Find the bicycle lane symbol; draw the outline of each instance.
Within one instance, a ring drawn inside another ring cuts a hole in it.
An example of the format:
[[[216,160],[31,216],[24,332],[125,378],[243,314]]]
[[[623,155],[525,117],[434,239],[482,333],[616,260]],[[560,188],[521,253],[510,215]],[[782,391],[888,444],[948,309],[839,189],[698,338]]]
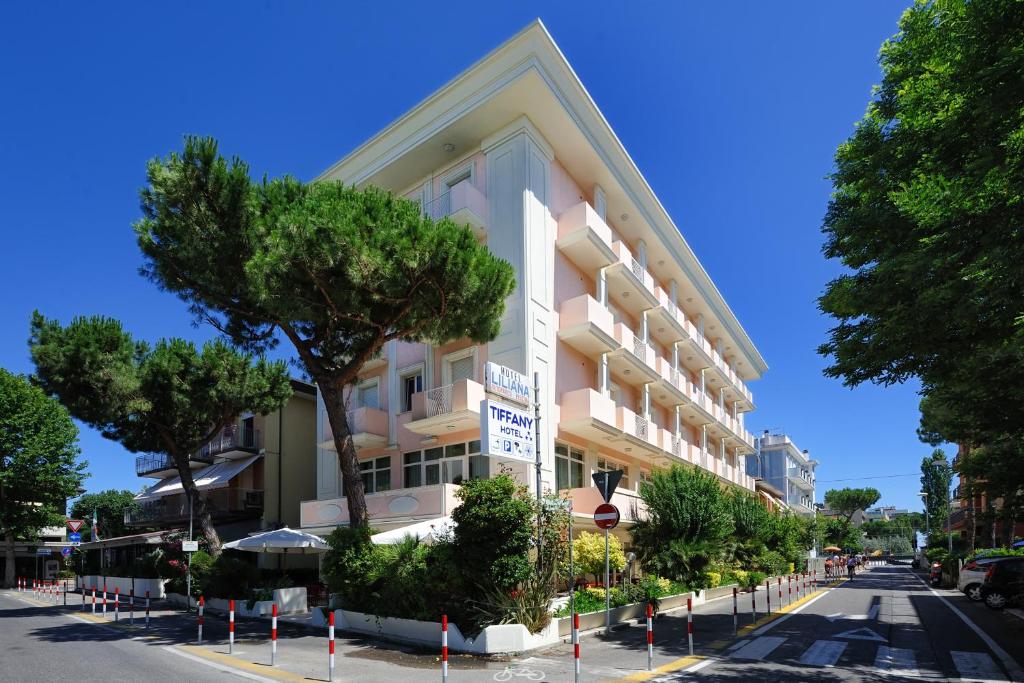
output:
[[[505,682],[513,680],[513,678],[520,678],[532,681],[541,681],[545,680],[546,675],[543,671],[526,667],[520,667],[510,666],[494,675],[493,680],[500,682]]]

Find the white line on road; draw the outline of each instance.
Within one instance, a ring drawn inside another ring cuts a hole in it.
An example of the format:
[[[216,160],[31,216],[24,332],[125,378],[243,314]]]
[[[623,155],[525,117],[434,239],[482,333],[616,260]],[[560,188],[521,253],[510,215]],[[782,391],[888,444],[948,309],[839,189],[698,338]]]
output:
[[[190,654],[180,650],[172,646],[165,646],[161,648],[170,653],[210,667],[223,673],[231,674],[251,680],[258,681],[264,683],[277,683],[276,679],[271,679],[228,667]]]
[[[742,639],[733,644],[729,647],[727,651],[731,652],[740,648],[744,646],[751,641],[748,639]]]
[[[976,652],[950,651],[954,664],[961,677],[973,681],[1007,681],[1006,677],[992,658],[986,653]]]
[[[847,643],[829,640],[816,640],[803,654],[799,660],[800,664],[813,666],[834,667],[836,663],[847,647]]]
[[[830,593],[833,588],[825,588],[822,593],[812,598],[807,602],[801,605],[797,608],[753,631],[752,635],[758,636],[762,635],[788,619],[792,616],[799,613]]]
[[[730,654],[730,658],[754,660],[762,660],[788,639],[785,637],[764,636],[755,639],[750,643]]]
[[[1010,674],[1011,679],[1017,681],[1024,681],[1024,669],[986,633],[972,621],[958,608],[945,597],[933,589],[911,569],[907,568],[908,572],[922,584],[929,591],[938,598],[966,624],[996,655]]]
[[[878,649],[874,665],[880,672],[890,675],[908,677],[920,677],[917,666],[915,652],[909,649],[899,648],[891,648],[882,644]]]

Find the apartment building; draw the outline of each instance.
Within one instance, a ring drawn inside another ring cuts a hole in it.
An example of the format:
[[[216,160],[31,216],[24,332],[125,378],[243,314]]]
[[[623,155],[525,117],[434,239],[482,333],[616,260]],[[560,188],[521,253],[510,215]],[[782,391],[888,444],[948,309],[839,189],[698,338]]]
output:
[[[293,394],[282,408],[265,416],[243,415],[190,457],[190,464],[196,484],[203,496],[222,541],[234,540],[256,531],[284,526],[299,527],[299,502],[315,496],[316,466],[316,390],[312,384],[292,379]],[[125,524],[141,531],[187,529],[190,515],[189,504],[173,462],[167,456],[148,454],[136,457],[136,472],[139,477],[157,480],[136,497],[138,508],[125,511]],[[135,546],[143,546],[151,540],[144,534],[84,544],[85,549],[124,549],[128,555]],[[278,558],[264,559],[275,565]]]
[[[810,516],[815,515],[815,471],[819,461],[810,458],[808,451],[799,449],[788,435],[780,434],[771,434],[766,430],[762,435],[756,438],[754,453],[746,456],[746,465],[747,471],[783,493],[783,501],[791,511]]]
[[[715,473],[724,485],[755,491],[743,456],[754,451],[754,439],[744,426],[746,413],[755,408],[748,384],[766,371],[766,363],[541,23],[537,20],[326,171],[321,177],[361,186],[378,185],[419,203],[426,214],[468,224],[483,244],[514,267],[518,286],[509,298],[498,338],[480,346],[462,339],[440,347],[394,342],[364,367],[351,396],[348,416],[360,462],[372,526],[384,530],[445,516],[454,508],[457,485],[467,478],[490,477],[506,466],[533,489],[533,464],[489,456],[480,445],[481,401],[487,397],[484,369],[489,361],[540,381],[541,416],[539,446],[544,489],[569,492],[578,522],[587,525],[600,498],[590,476],[600,470],[623,469],[624,475],[614,500],[629,525],[638,485],[655,470],[678,463]],[[322,533],[349,521],[337,456],[321,402],[317,420],[319,438],[316,498],[302,503],[302,528]]]
[[[1016,539],[1024,538],[1024,521],[1009,522],[1004,514],[1002,498],[991,498],[985,488],[983,480],[973,480],[960,472],[959,466],[962,459],[969,454],[971,447],[961,444],[952,463],[952,468],[957,474],[957,485],[952,489],[949,513],[946,520],[931,520],[934,529],[938,525],[947,530],[952,529],[964,542],[968,548],[993,547],[1012,544]]]

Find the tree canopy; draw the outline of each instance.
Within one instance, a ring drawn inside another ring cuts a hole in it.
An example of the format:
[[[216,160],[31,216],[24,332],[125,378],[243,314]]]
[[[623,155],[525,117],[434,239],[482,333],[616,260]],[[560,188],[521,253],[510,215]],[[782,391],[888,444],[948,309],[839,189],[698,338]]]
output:
[[[873,488],[848,488],[827,490],[824,496],[824,502],[830,508],[844,515],[849,522],[857,511],[867,509],[876,503],[881,497],[880,492]]]
[[[255,353],[270,348],[283,336],[295,347],[300,362],[321,391],[338,453],[352,526],[367,524],[364,492],[346,414],[346,388],[357,381],[361,367],[392,340],[441,344],[464,337],[482,343],[497,336],[506,299],[515,286],[513,269],[477,242],[471,230],[446,218],[436,221],[423,215],[417,204],[376,188],[359,189],[336,182],[303,183],[291,177],[254,182],[244,161],[223,159],[213,139],[188,137],[183,151],[148,163],[148,185],[142,192],[143,217],[134,226],[145,261],[144,275],[188,303],[198,319],[213,324],[239,346]]]
[[[917,2],[901,16],[898,34],[884,44],[880,56],[883,79],[853,135],[838,148],[832,180],[834,191],[824,220],[825,256],[838,259],[850,270],[829,283],[819,302],[821,310],[836,319],[827,342],[818,349],[832,361],[825,373],[852,386],[866,381],[889,384],[917,377],[922,383],[922,437],[934,445],[946,440],[1018,451],[1024,441],[1024,401],[1018,400],[1024,381],[1024,242],[1019,231],[1024,219],[1024,131],[1024,5],[1014,0]],[[1015,471],[1015,486],[1024,485],[1020,466]]]
[[[199,350],[192,342],[175,338],[159,340],[154,346],[134,339],[116,320],[102,317],[76,318],[66,327],[35,312],[31,323],[30,350],[37,369],[39,385],[49,394],[60,399],[72,415],[99,430],[104,437],[118,442],[133,453],[162,453],[172,458],[186,494],[194,503],[195,513],[213,555],[220,554],[220,541],[203,497],[198,493],[189,463],[190,456],[244,412],[266,415],[281,406],[292,393],[285,363],[251,358],[221,341],[208,342]]]
[[[921,490],[924,494],[924,504],[929,516],[929,526],[934,525],[938,526],[948,513],[950,498],[950,493],[949,489],[953,472],[945,453],[942,449],[935,449],[930,456],[924,458],[921,463]]]
[[[133,509],[138,506],[134,499],[135,493],[128,490],[107,489],[99,492],[85,494],[75,499],[71,506],[69,513],[70,517],[87,521],[81,532],[84,540],[92,540],[91,521],[95,512],[99,528],[100,538],[104,539],[127,535],[131,532],[124,522],[125,511]]]
[[[64,525],[66,500],[75,495],[85,476],[86,463],[78,461],[78,431],[65,408],[23,377],[0,368],[0,535],[6,543],[6,563],[4,585],[13,586],[15,578],[14,541],[19,540],[35,541],[42,526]]]

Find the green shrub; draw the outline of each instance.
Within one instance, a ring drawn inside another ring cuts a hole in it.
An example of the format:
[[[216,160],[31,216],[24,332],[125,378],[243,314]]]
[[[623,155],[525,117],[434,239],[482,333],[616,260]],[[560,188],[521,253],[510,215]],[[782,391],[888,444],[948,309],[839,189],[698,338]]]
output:
[[[453,544],[463,572],[470,582],[486,588],[493,586],[500,589],[511,590],[529,577],[532,567],[528,554],[533,540],[534,503],[528,495],[525,487],[518,483],[510,474],[504,472],[490,479],[476,479],[463,482],[456,495],[462,503],[452,511],[452,518],[456,525]]]
[[[785,573],[789,565],[784,556],[776,551],[770,550],[763,553],[756,558],[754,564],[758,570],[764,572],[770,576],[777,576]]]
[[[993,548],[977,549],[971,552],[964,557],[965,562],[980,558],[1009,556],[1010,557],[1024,557],[1024,548],[1019,549],[1007,548]]]
[[[224,599],[241,598],[247,595],[254,588],[260,587],[260,572],[254,565],[240,558],[223,554],[212,562],[206,575],[202,578],[194,577],[194,581],[199,580],[203,595],[209,598],[220,598]]]
[[[763,584],[768,578],[765,573],[758,571],[751,571],[746,574],[746,581],[744,585],[749,588],[755,588]]]
[[[722,584],[722,574],[719,572],[706,572],[708,583],[708,588],[716,588]]]

